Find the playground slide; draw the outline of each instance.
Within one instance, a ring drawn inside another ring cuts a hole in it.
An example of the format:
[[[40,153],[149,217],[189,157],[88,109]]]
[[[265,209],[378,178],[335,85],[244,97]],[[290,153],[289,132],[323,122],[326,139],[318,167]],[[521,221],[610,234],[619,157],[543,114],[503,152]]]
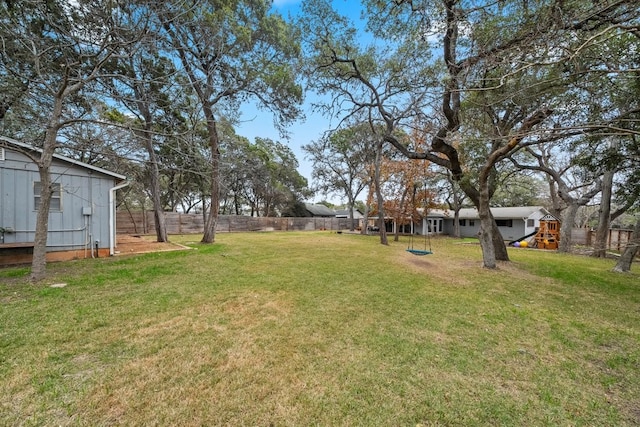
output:
[[[508,245],[511,246],[516,242],[519,242],[535,235],[538,231],[538,229],[536,229],[536,230],[529,234],[522,237],[509,242]]]

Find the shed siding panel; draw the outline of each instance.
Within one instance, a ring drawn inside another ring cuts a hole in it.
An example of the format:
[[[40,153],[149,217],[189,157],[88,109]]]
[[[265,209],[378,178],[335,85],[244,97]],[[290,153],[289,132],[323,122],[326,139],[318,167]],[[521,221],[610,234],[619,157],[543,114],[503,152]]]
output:
[[[51,210],[49,214],[49,232],[47,245],[51,247],[72,249],[84,246],[83,245],[85,233],[84,226],[84,220],[81,214],[81,207],[78,202],[82,195],[81,188],[83,184],[83,178],[71,175],[66,175],[52,174],[52,179],[61,185],[61,211]]]
[[[15,171],[16,184],[14,188],[14,196],[9,200],[14,202],[13,211],[15,216],[16,230],[16,241],[21,242],[32,242],[35,237],[36,210],[34,210],[33,191],[33,183],[35,179],[39,180],[39,175],[37,171],[28,171],[23,173],[19,171]]]
[[[63,208],[62,212],[50,212],[50,220],[57,219],[56,227],[50,227],[49,244],[55,250],[66,248],[84,247],[91,240],[92,244],[97,240],[99,248],[109,248],[109,232],[108,195],[109,189],[115,185],[112,178],[74,172],[73,176],[69,174],[57,177],[62,185]],[[87,216],[83,215],[83,208],[91,208],[91,215]]]
[[[33,228],[30,224],[35,224],[35,218],[33,208],[33,202],[31,196],[33,192],[32,178],[35,172],[29,171],[21,171],[6,168],[2,170],[2,205],[1,209],[2,213],[0,219],[2,227],[14,229],[14,233],[5,233],[5,242],[9,243],[33,241],[34,237]]]
[[[93,178],[91,183],[93,207],[93,213],[91,220],[91,229],[95,240],[99,240],[99,247],[104,248],[109,248],[109,205],[108,201],[109,191],[115,184],[112,179],[97,179]]]

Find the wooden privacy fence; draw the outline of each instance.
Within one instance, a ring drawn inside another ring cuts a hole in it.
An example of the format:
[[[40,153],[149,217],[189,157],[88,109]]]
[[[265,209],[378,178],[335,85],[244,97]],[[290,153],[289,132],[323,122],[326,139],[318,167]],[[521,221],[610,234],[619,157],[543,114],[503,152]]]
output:
[[[608,229],[607,244],[607,249],[619,251],[624,250],[624,249],[631,238],[633,230],[623,229]],[[595,232],[587,228],[574,228],[572,230],[571,239],[573,244],[591,247],[595,238]]]
[[[257,217],[226,215],[219,215],[216,230],[218,232],[269,231],[302,231],[325,230],[342,230],[349,229],[350,219],[330,217],[326,218],[318,217],[291,218],[281,217]],[[143,212],[136,212],[118,211],[116,218],[116,231],[120,234],[144,234],[155,233],[155,222],[153,212],[149,211]],[[193,234],[204,233],[204,218],[202,214],[188,214],[173,212],[164,212],[168,234]],[[358,219],[354,221],[354,227],[360,227]]]

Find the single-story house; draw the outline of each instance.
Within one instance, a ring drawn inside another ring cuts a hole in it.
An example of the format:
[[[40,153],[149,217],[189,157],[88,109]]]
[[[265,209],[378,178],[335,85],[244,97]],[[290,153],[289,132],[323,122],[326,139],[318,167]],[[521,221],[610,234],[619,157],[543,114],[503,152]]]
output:
[[[522,207],[501,207],[491,208],[491,212],[504,239],[509,241],[516,240],[535,232],[540,225],[540,220],[546,215],[550,215],[546,209],[540,206],[526,206]],[[427,231],[432,234],[454,234],[454,212],[450,210],[432,209],[427,212],[427,216],[417,223],[403,225],[400,232],[424,235]],[[461,237],[477,237],[480,229],[480,219],[476,208],[465,208],[460,210],[459,215],[460,233]]]
[[[521,238],[535,232],[540,225],[540,220],[546,215],[551,215],[544,207],[538,206],[523,206],[519,207],[495,207],[490,209],[504,240],[511,241]],[[460,210],[459,217],[460,233],[461,237],[477,237],[480,227],[480,219],[476,208],[465,208]],[[454,211],[445,211],[444,223],[444,233],[452,235],[454,227]]]
[[[48,225],[47,260],[56,260],[113,255],[115,246],[115,191],[128,185],[125,176],[54,153],[51,171],[53,190]],[[0,264],[10,264],[30,261],[33,250],[37,214],[40,198],[40,178],[37,166],[24,152],[39,153],[39,148],[5,137],[0,137]]]

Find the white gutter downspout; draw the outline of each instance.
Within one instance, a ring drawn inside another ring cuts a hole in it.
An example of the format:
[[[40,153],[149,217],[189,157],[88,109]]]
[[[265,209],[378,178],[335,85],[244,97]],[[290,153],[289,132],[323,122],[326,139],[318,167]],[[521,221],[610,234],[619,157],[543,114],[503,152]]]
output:
[[[129,185],[129,182],[126,181],[116,186],[109,189],[109,244],[110,256],[115,256],[115,246],[116,226],[115,203],[115,193],[116,191]]]

